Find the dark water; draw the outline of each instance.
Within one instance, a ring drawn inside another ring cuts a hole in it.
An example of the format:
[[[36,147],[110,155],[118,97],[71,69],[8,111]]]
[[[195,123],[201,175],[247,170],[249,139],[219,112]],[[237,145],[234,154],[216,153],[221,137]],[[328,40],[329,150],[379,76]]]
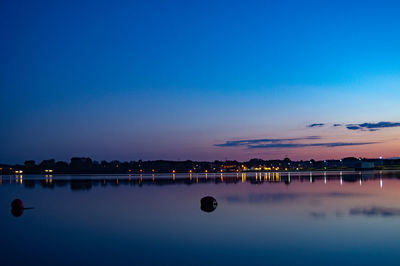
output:
[[[0,187],[0,265],[217,265],[227,264],[234,265],[256,264],[269,265],[400,265],[400,172],[340,173],[319,173],[266,174],[262,173],[233,174],[183,175],[155,175],[110,176],[2,176]],[[218,205],[213,212],[205,212],[200,209],[200,199],[209,195],[215,198]],[[22,199],[25,206],[34,208],[11,213],[11,201],[17,198]]]

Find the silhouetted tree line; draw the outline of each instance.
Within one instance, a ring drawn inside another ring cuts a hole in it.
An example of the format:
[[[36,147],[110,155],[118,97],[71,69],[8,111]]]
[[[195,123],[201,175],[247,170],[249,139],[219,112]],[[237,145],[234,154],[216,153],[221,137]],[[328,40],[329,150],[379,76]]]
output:
[[[199,172],[232,172],[258,170],[264,170],[270,168],[273,170],[282,171],[321,170],[354,169],[359,162],[374,162],[376,169],[383,169],[389,166],[400,166],[400,159],[363,159],[351,157],[345,158],[341,160],[329,160],[317,161],[313,160],[305,161],[293,161],[288,158],[281,160],[272,160],[252,159],[246,162],[241,162],[233,160],[208,162],[202,161],[193,161],[189,160],[183,161],[170,161],[164,160],[146,161],[138,160],[140,161],[121,162],[116,160],[112,161],[94,161],[90,158],[86,157],[72,157],[69,163],[62,161],[55,161],[54,159],[44,160],[38,164],[32,160],[28,160],[22,165],[0,165],[0,174],[13,174],[17,171],[21,171],[25,174],[113,174],[146,173],[169,173],[173,171],[177,173],[190,171],[194,173]]]
[[[44,160],[38,164],[32,160],[25,161],[24,165],[2,165],[2,173],[7,174],[7,173],[11,174],[17,171],[22,170],[24,174],[89,174],[116,174],[139,173],[148,173],[152,172],[156,173],[177,172],[186,172],[190,171],[197,172],[201,172],[206,170],[213,171],[213,163],[208,162],[182,161],[167,161],[163,160],[149,161],[141,161],[121,162],[116,160],[110,161],[94,161],[90,158],[84,157],[72,157],[69,163],[62,161],[55,161],[54,159]],[[218,168],[222,162],[215,164]],[[236,166],[240,164],[235,161]]]

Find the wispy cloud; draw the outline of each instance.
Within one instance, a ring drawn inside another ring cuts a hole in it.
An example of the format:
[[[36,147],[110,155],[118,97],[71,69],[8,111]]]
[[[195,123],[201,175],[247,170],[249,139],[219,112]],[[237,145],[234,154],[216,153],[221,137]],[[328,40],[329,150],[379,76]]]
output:
[[[333,124],[333,127],[344,127],[348,129],[349,130],[358,131],[377,131],[381,129],[386,128],[400,127],[400,122],[394,122],[380,121],[382,122],[372,123],[368,122],[364,123],[360,123],[344,124],[337,123]],[[325,123],[315,123],[305,126],[308,128],[322,127],[328,125]]]
[[[359,126],[355,125],[346,125],[347,129],[352,130],[357,130],[361,129]]]
[[[317,127],[322,127],[326,125],[323,123],[315,123],[313,124],[308,125],[306,126],[310,128]]]
[[[354,146],[369,145],[378,143],[380,142],[333,142],[311,143],[303,143],[300,141],[309,140],[318,140],[322,138],[318,136],[308,136],[306,137],[292,138],[270,139],[252,139],[227,141],[224,143],[218,144],[214,144],[214,146],[221,147],[233,147],[246,146],[250,149],[258,149],[281,148],[293,148],[316,147],[328,147],[332,148],[335,147]]]
[[[380,142],[326,142],[324,143],[279,143],[265,144],[253,145],[249,145],[247,146],[251,149],[264,148],[294,148],[313,147],[333,147],[354,146],[358,146],[376,144]]]
[[[308,137],[292,138],[288,138],[268,139],[252,139],[240,140],[226,141],[225,143],[219,144],[214,144],[214,146],[223,147],[248,146],[247,145],[271,143],[278,143],[295,141],[306,140],[314,140],[321,139],[321,137],[317,136],[306,136]]]
[[[375,123],[371,123],[353,124],[347,124],[346,127],[347,129],[352,130],[359,130],[363,131],[365,130],[372,131],[376,131],[383,128],[387,128],[400,127],[400,122],[386,122],[382,121],[382,122]]]

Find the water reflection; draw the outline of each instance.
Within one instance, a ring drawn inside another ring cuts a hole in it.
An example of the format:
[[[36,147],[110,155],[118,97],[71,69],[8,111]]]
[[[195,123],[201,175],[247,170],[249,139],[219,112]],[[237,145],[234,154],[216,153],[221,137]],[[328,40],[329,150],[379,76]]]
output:
[[[293,265],[397,265],[400,258],[398,251],[400,244],[400,172],[295,172],[287,173],[259,172],[255,173],[243,172],[236,173],[209,173],[205,174],[189,173],[185,174],[175,173],[175,181],[172,174],[150,174],[117,176],[103,175],[64,176],[60,175],[37,176],[23,175],[2,176],[0,189],[0,209],[0,225],[3,230],[1,236],[4,246],[0,253],[3,265],[75,265],[77,256],[90,259],[81,263],[100,265],[219,265],[223,264],[238,265],[252,264]],[[30,212],[25,209],[28,204],[36,208]],[[10,203],[15,198],[23,199],[20,203]]]
[[[385,217],[389,217],[400,216],[400,208],[394,208],[380,207],[375,206],[371,207],[357,207],[350,209],[349,214],[352,215],[361,215],[369,217],[380,216]]]
[[[344,183],[353,183],[358,182],[361,187],[364,182],[371,182],[378,181],[378,186],[382,189],[384,184],[383,180],[382,171],[378,172],[297,172],[293,173],[287,172],[279,172],[242,173],[208,174],[174,174],[170,175],[156,174],[146,175],[142,174],[138,175],[106,176],[55,176],[51,175],[39,176],[24,176],[20,175],[10,176],[0,176],[0,185],[15,184],[22,185],[28,188],[33,188],[37,185],[42,187],[51,189],[68,186],[74,191],[89,191],[96,186],[111,186],[115,187],[122,186],[136,186],[140,187],[145,186],[187,185],[216,184],[232,184],[247,183],[255,185],[270,183],[283,183],[288,186],[293,182],[302,182],[307,181],[313,183],[321,181],[325,184],[329,182],[338,182],[342,187]],[[388,171],[384,173],[384,178],[394,179],[400,179],[400,172],[396,171]],[[4,182],[7,178],[10,182]]]

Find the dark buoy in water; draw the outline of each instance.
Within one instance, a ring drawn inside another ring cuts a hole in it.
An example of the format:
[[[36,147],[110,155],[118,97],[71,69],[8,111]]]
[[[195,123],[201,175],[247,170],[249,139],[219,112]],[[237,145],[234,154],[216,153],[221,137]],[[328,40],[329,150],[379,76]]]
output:
[[[22,200],[20,199],[14,199],[11,204],[11,208],[14,209],[24,209],[24,205]]]
[[[24,211],[24,210],[23,208],[19,208],[15,209],[13,208],[11,209],[11,213],[14,217],[18,217],[22,216],[22,215]]]
[[[20,199],[14,199],[11,203],[11,214],[16,217],[20,217],[23,214],[24,210],[29,209],[34,209],[32,208],[25,208],[24,205],[23,201]]]
[[[216,199],[210,196],[205,196],[207,197],[204,197],[200,200],[201,204],[201,210],[205,212],[213,212],[216,208],[218,204],[217,203]]]

